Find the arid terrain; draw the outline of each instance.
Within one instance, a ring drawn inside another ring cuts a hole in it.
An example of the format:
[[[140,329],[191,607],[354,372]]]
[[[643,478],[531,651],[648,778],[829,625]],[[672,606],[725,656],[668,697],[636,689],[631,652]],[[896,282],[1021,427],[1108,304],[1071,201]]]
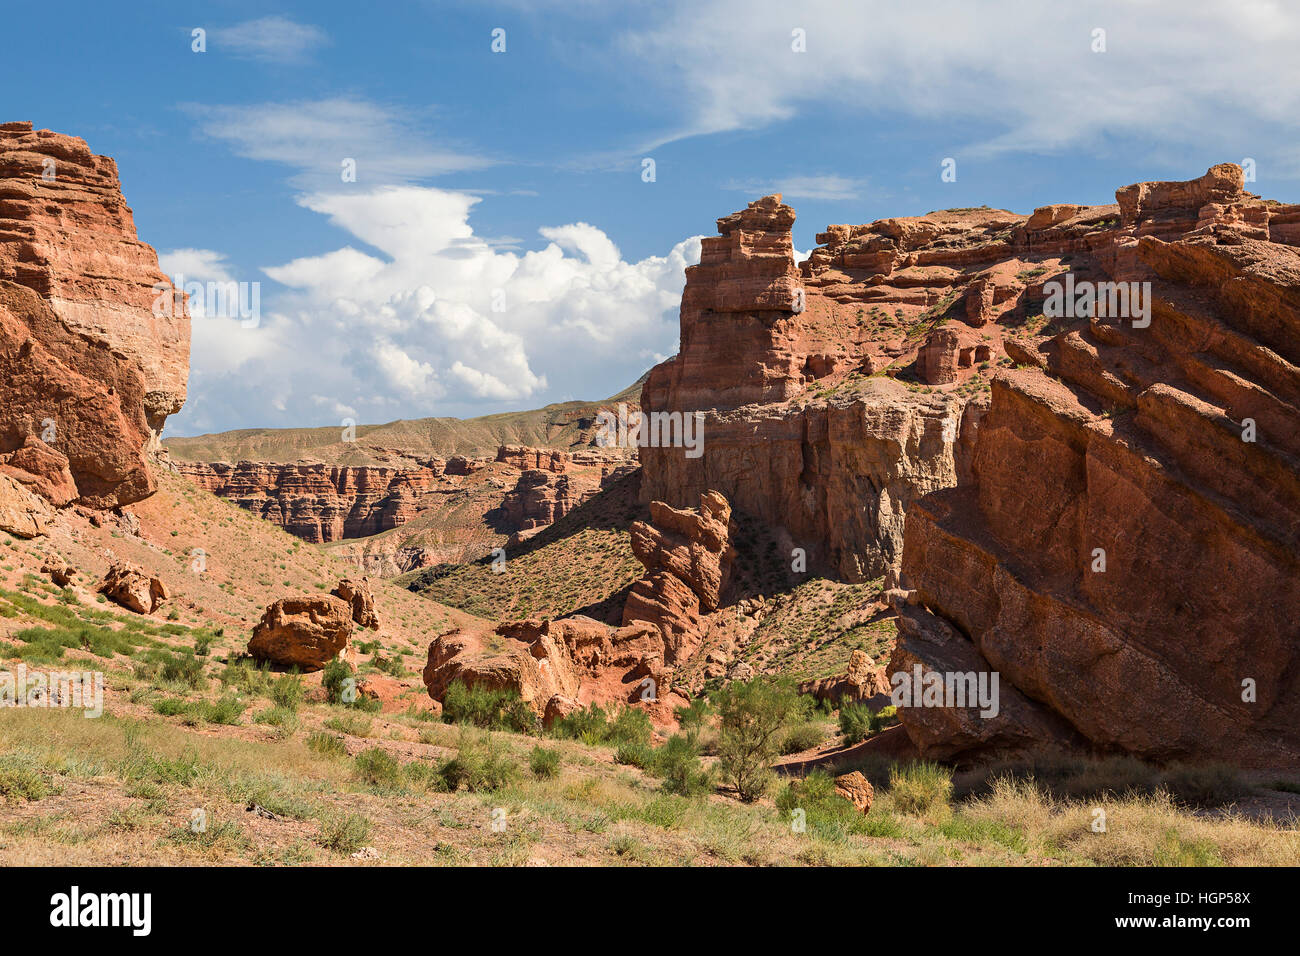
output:
[[[980,207],[825,228],[807,259],[795,263],[792,207],[770,194],[721,219],[685,278],[679,352],[614,397],[476,419],[428,419],[171,438],[165,424],[186,402],[191,315],[137,232],[113,163],[78,138],[14,122],[0,124],[0,664],[22,706],[0,707],[0,864],[971,865],[1298,865],[1300,853],[1300,209],[1247,193],[1241,167],[1223,163],[1188,181],[1122,185],[1108,206],[1048,205],[1026,215]],[[669,440],[639,444],[601,430],[623,405]],[[1123,303],[1061,308],[1062,288],[1124,289]],[[935,678],[937,696],[899,697],[900,678]],[[102,675],[102,709],[83,697],[79,674]],[[946,700],[957,678],[994,698]],[[698,422],[698,455],[676,440]]]

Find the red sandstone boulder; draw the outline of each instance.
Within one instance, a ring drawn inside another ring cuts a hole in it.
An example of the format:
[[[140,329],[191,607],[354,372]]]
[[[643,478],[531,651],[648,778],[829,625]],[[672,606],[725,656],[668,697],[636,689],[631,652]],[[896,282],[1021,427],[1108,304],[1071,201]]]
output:
[[[20,538],[28,539],[44,535],[54,514],[46,501],[33,493],[24,485],[8,475],[0,473],[0,529]]]
[[[41,573],[48,574],[55,585],[62,588],[68,587],[75,574],[75,569],[64,560],[57,558],[51,558],[43,562],[41,568]]]
[[[149,576],[138,568],[119,562],[110,567],[99,589],[108,599],[121,606],[140,614],[152,614],[168,597],[168,591],[161,579]]]
[[[835,794],[849,801],[856,808],[865,814],[870,811],[874,798],[874,791],[870,783],[861,772],[857,770],[835,777]]]
[[[254,628],[248,647],[249,654],[256,659],[282,667],[295,667],[304,672],[320,670],[331,660],[347,650],[353,626],[352,605],[333,594],[280,598],[268,606],[261,620]]]
[[[880,706],[887,706],[890,687],[884,668],[874,664],[869,655],[861,649],[855,649],[851,654],[845,673],[831,677],[802,682],[798,686],[799,693],[811,695],[819,700],[828,700],[837,706],[843,702],[858,702],[881,698]]]

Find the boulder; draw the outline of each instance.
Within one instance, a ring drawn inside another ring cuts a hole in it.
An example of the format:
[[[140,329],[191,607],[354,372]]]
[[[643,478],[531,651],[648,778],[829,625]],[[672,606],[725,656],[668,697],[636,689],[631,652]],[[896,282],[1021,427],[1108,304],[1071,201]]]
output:
[[[348,648],[353,625],[352,606],[341,598],[331,595],[280,598],[268,606],[261,620],[254,628],[247,649],[253,658],[282,667],[296,667],[305,672],[317,671]]]
[[[123,562],[117,562],[111,565],[99,589],[108,599],[121,606],[140,614],[152,614],[168,597],[168,590],[160,578],[150,576],[138,568]]]
[[[48,558],[41,566],[41,573],[49,575],[53,583],[59,587],[64,588],[69,586],[75,573],[75,569],[65,561],[59,558]]]
[[[865,814],[869,812],[874,798],[874,791],[872,786],[862,773],[857,770],[835,777],[835,793],[852,803],[858,810]]]
[[[9,475],[0,473],[0,530],[24,539],[34,538],[45,534],[53,517],[53,511],[45,500],[34,494],[24,485]]]

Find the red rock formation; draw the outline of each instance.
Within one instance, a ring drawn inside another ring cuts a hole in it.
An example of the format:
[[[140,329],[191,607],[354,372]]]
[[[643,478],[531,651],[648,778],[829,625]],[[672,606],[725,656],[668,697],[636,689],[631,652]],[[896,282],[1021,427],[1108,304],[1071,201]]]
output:
[[[330,593],[350,604],[352,621],[363,628],[378,630],[380,623],[375,609],[374,596],[367,579],[355,580],[345,578],[340,580],[337,586]]]
[[[860,702],[879,698],[881,707],[889,705],[885,699],[891,691],[884,667],[876,665],[865,651],[856,648],[852,653],[844,673],[825,678],[802,682],[798,686],[798,693],[812,696],[818,700],[826,700],[837,705],[843,701]]]
[[[81,139],[32,129],[30,123],[0,123],[0,389],[0,468],[61,504],[75,499],[94,508],[108,508],[142,499],[155,489],[143,453],[154,446],[166,417],[182,407],[188,370],[189,318],[183,301],[159,270],[154,250],[139,241],[111,159],[94,155]],[[160,299],[168,308],[154,310]]]
[[[903,613],[891,672],[912,669],[999,672],[1003,713],[992,723],[923,706],[900,708],[901,723],[924,755],[958,758],[1074,739],[1155,760],[1214,758],[1248,766],[1300,766],[1300,290],[1300,239],[1292,228],[1300,207],[1268,204],[1243,191],[1241,169],[1225,164],[1188,183],[1141,183],[1117,191],[1121,225],[1098,236],[1078,216],[1052,224],[1041,240],[1077,250],[1074,268],[1097,280],[1151,283],[1150,324],[1117,316],[1082,318],[1026,351],[1031,367],[1000,373],[975,439],[971,484],[934,493],[911,506],[901,567],[922,606]]]
[[[570,475],[556,475],[548,471],[530,470],[523,473],[513,489],[506,494],[501,505],[506,524],[513,530],[531,530],[549,525],[577,507],[599,489]]]
[[[700,613],[718,609],[735,555],[731,547],[731,507],[721,494],[710,492],[701,495],[698,511],[678,510],[658,501],[650,503],[651,522],[634,522],[630,529],[632,552],[646,568],[646,575],[633,584],[623,611],[623,623],[647,622],[659,629],[665,645],[665,659],[670,663],[685,659],[699,644]]]
[[[353,625],[353,608],[347,601],[332,595],[281,598],[268,606],[261,621],[255,626],[248,647],[249,654],[257,660],[266,661],[282,667],[296,667],[305,673],[322,669],[328,662],[347,650]]]
[[[138,568],[124,563],[115,563],[110,566],[99,589],[108,599],[121,606],[140,614],[152,614],[168,597],[168,591],[164,583],[157,577],[151,577]]]
[[[559,474],[565,471],[570,460],[568,454],[557,449],[537,448],[519,445],[502,445],[497,451],[496,462],[507,464],[522,471],[541,470]]]

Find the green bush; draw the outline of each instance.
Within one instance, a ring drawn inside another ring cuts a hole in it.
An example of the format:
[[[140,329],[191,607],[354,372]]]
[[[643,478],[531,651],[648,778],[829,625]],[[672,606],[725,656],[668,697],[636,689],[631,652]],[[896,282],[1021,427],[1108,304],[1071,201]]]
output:
[[[647,712],[640,708],[624,707],[608,725],[607,738],[613,744],[628,744],[648,746],[654,731]]]
[[[353,772],[358,779],[369,786],[379,789],[399,789],[403,781],[402,767],[396,758],[380,747],[372,747],[359,753],[354,759]]]
[[[530,707],[513,691],[489,689],[475,685],[467,685],[457,679],[449,686],[442,700],[444,720],[449,723],[470,724],[481,729],[513,731],[523,733],[535,732],[537,721],[536,716]]]
[[[354,682],[349,684],[349,679],[354,679],[355,672],[350,664],[340,658],[335,658],[328,662],[322,672],[322,686],[325,691],[328,702],[338,704],[355,704],[360,696],[356,691]]]
[[[530,753],[529,766],[534,776],[539,779],[549,779],[557,777],[560,771],[560,754],[558,750],[544,748],[540,745],[535,745]]]
[[[940,765],[929,762],[917,762],[892,768],[890,774],[889,792],[894,809],[899,812],[922,816],[937,813],[941,815],[950,807],[953,785],[950,772]]]
[[[448,792],[454,792],[462,787],[471,792],[489,792],[497,790],[513,782],[517,775],[517,771],[508,754],[490,734],[476,735],[465,727],[458,742],[458,752],[438,769]]]
[[[795,725],[787,730],[782,737],[779,746],[780,754],[787,755],[802,752],[819,746],[824,742],[826,735],[822,725],[810,722]]]
[[[597,705],[592,705],[586,708],[580,708],[560,718],[553,723],[550,733],[557,737],[580,740],[597,744],[603,742],[608,737],[608,720],[605,711]]]
[[[645,769],[651,765],[654,755],[654,750],[648,744],[637,741],[621,743],[616,750],[615,763],[634,766]]]
[[[869,707],[864,703],[846,703],[841,704],[839,715],[839,727],[844,745],[856,744],[866,739],[871,734],[872,720],[872,713]]]
[[[305,693],[301,677],[296,674],[290,673],[281,675],[271,684],[269,696],[273,703],[278,707],[291,711],[296,711],[304,698]]]
[[[718,765],[724,781],[733,787],[742,802],[753,802],[765,793],[773,777],[769,767],[778,754],[778,735],[790,717],[802,711],[792,684],[785,680],[770,681],[757,677],[747,682],[734,681],[718,692],[716,704],[720,719],[718,747]]]
[[[349,813],[325,816],[321,821],[321,834],[319,841],[322,846],[332,851],[344,854],[351,854],[361,849],[369,838],[371,827],[371,821],[361,814]]]
[[[711,777],[705,770],[700,759],[697,742],[689,733],[680,733],[672,736],[654,752],[650,768],[652,772],[663,779],[662,788],[667,792],[689,797],[708,792],[713,789]]]
[[[347,755],[345,740],[338,736],[320,731],[310,733],[306,741],[308,748],[324,756],[337,757],[343,757]]]

